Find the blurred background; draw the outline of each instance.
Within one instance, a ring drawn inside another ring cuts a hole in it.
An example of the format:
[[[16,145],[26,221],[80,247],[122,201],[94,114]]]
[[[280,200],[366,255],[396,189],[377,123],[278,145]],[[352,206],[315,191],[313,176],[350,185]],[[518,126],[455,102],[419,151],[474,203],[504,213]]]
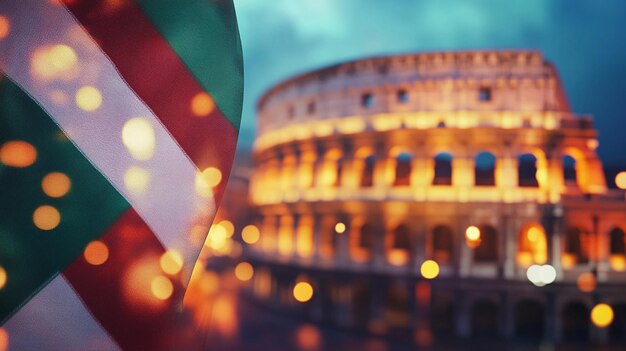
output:
[[[495,1],[459,1],[281,0],[270,4],[255,0],[237,0],[236,5],[245,59],[244,110],[236,160],[220,212],[202,252],[212,304],[209,338],[218,350],[309,350],[510,349],[517,350],[622,349],[626,328],[624,303],[616,299],[626,288],[624,269],[624,174],[626,162],[621,101],[626,88],[625,47],[621,41],[626,4],[619,1],[530,1],[507,3]],[[469,143],[459,149],[445,132],[413,137],[388,126],[376,127],[376,116],[419,112],[417,118],[432,119],[432,128],[503,128],[515,131],[487,141],[480,135],[491,131],[479,130],[471,136],[451,134]],[[439,88],[440,77],[419,71],[419,75],[393,73],[395,63],[437,61],[437,52],[442,60],[424,71],[442,68],[448,79],[465,81],[444,98],[420,92]],[[357,131],[355,139],[338,136],[341,126],[329,135],[319,133],[311,120],[353,117],[363,117],[367,126]],[[498,96],[503,76],[515,92],[525,79],[545,79],[545,83],[534,83],[542,98],[518,95],[505,103]],[[479,66],[491,60],[538,67],[511,73],[512,67],[482,71],[458,67],[465,60]],[[455,157],[421,164],[418,152],[430,143]],[[470,165],[455,161],[465,149],[479,151],[491,142],[491,157],[476,157]],[[508,139],[519,147],[513,161],[517,171],[502,166]],[[422,189],[415,169],[427,164],[435,169]],[[457,96],[473,94],[488,105],[458,104]],[[530,156],[530,168],[522,170],[524,146],[543,150]],[[488,236],[500,237],[493,246],[496,258],[489,264]],[[453,107],[427,103],[423,100],[451,99]],[[455,190],[443,190],[433,193],[429,185],[447,185]],[[371,155],[390,158],[380,164],[368,160]],[[448,58],[456,63],[454,73],[445,70]],[[449,229],[450,243],[435,240]],[[508,127],[502,112],[513,112]],[[362,181],[369,168],[372,185]],[[506,193],[506,184],[523,189]],[[541,129],[540,137],[522,129]],[[542,100],[536,109],[524,102]],[[451,223],[447,228],[434,226],[441,221]],[[462,116],[466,111],[488,114]],[[362,249],[370,250],[365,259],[360,256]],[[581,146],[584,157],[572,150]],[[398,180],[403,171],[410,180]],[[449,52],[466,52],[460,58]],[[356,156],[362,148],[369,155]],[[363,233],[372,232],[370,243]]]

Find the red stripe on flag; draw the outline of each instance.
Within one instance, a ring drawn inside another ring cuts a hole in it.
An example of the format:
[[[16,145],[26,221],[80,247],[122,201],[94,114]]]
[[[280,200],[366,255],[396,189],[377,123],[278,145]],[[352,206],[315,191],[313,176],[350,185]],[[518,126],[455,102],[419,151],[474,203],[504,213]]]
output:
[[[71,264],[63,273],[92,314],[124,350],[195,350],[202,346],[201,336],[195,332],[189,310],[182,311],[182,300],[184,293],[184,288],[180,282],[180,275],[168,275],[161,270],[159,259],[165,251],[162,245],[139,216],[133,209],[129,209],[98,241],[106,245],[106,251],[100,243],[92,248],[88,246],[84,254]],[[173,289],[170,296],[166,279]]]
[[[236,146],[237,132],[216,106],[207,116],[199,117],[192,112],[192,101],[195,96],[205,91],[167,42],[158,32],[139,7],[133,1],[125,1],[116,6],[107,6],[108,2],[100,0],[88,1],[74,1],[64,0],[66,5],[110,58],[128,84],[156,115],[199,169],[203,170],[208,167],[216,167],[222,172],[222,181],[214,190],[215,202],[218,207],[229,174]],[[211,50],[211,48],[198,48],[198,50]]]

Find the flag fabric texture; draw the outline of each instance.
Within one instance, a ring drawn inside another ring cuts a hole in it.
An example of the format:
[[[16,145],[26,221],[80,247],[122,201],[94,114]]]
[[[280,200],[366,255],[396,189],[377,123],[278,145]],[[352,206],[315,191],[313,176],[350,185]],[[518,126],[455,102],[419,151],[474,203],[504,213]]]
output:
[[[241,113],[243,77],[241,47],[232,0],[8,0],[0,2],[0,326],[0,350],[8,338],[9,349],[94,350],[122,349],[135,350],[203,350],[206,341],[194,327],[194,309],[182,302],[201,248],[221,199],[234,155]]]

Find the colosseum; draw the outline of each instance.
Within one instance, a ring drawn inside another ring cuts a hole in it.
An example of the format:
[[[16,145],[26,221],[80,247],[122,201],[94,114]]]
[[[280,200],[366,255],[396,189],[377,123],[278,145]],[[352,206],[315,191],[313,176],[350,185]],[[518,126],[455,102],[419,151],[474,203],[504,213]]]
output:
[[[253,149],[254,168],[250,183],[251,223],[260,229],[260,241],[245,247],[245,254],[256,269],[250,292],[263,303],[323,323],[385,335],[410,335],[424,342],[455,336],[458,340],[473,339],[576,341],[626,343],[626,204],[624,192],[606,180],[601,161],[596,153],[599,143],[591,117],[573,114],[556,68],[535,50],[422,53],[369,58],[329,66],[287,80],[268,90],[258,103],[257,137]],[[303,299],[294,294],[297,283],[305,283],[309,291]],[[596,306],[606,307],[594,316]]]

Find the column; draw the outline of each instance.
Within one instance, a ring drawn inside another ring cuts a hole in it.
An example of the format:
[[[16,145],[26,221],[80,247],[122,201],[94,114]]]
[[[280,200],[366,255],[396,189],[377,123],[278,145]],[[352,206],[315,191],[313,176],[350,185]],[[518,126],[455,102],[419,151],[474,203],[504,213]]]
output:
[[[564,178],[562,161],[560,152],[553,152],[547,155],[548,171],[548,175],[549,193],[548,198],[551,203],[557,203],[560,199],[560,195],[564,190]]]
[[[459,201],[468,201],[470,189],[475,185],[475,179],[474,158],[469,154],[464,154],[453,158],[452,165],[452,185],[457,189]]]

